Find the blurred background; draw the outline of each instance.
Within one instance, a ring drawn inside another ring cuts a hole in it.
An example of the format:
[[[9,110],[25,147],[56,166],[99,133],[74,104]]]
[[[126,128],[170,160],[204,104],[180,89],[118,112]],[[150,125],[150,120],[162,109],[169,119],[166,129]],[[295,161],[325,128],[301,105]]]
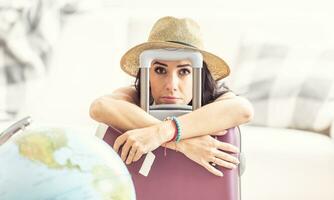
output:
[[[250,99],[255,109],[255,118],[248,130],[255,135],[244,133],[250,162],[245,174],[244,199],[334,199],[334,148],[331,130],[334,119],[334,40],[333,12],[334,4],[329,0],[312,0],[308,1],[286,0],[275,1],[271,0],[236,1],[216,0],[197,1],[183,0],[156,1],[150,0],[133,1],[129,0],[1,0],[0,5],[0,125],[2,129],[12,122],[29,114],[37,122],[80,126],[95,131],[97,125],[89,116],[89,105],[95,98],[110,93],[116,88],[132,84],[135,80],[122,72],[119,66],[120,57],[131,47],[145,41],[154,22],[162,16],[191,17],[200,24],[207,50],[223,58],[231,66],[231,75],[224,80],[233,91]],[[322,175],[313,174],[313,179],[304,177],[322,170]],[[276,156],[280,159],[273,162],[268,158]],[[321,148],[315,154],[311,147]],[[303,162],[287,165],[303,158]],[[275,149],[280,149],[279,154],[271,153]],[[313,168],[308,165],[318,163]],[[273,165],[262,165],[269,162]],[[304,146],[296,148],[296,144]]]
[[[155,1],[145,0],[141,1],[101,0],[60,0],[56,1],[40,0],[2,0],[0,6],[0,120],[28,115],[33,116],[35,120],[59,123],[77,123],[83,125],[88,125],[93,123],[88,115],[89,104],[96,98],[102,95],[111,93],[115,88],[133,83],[134,80],[121,71],[119,65],[120,58],[127,49],[146,40],[153,23],[162,16],[191,17],[201,25],[206,48],[225,59],[232,69],[239,63],[244,45],[259,44],[272,44],[295,51],[289,59],[285,58],[285,62],[301,65],[302,60],[316,61],[316,54],[322,50],[333,50],[333,35],[334,29],[332,25],[333,14],[331,1],[268,1],[260,0],[244,2],[240,1],[225,1],[211,0],[203,2],[183,1]],[[296,62],[292,63],[295,56],[304,57]],[[334,69],[328,72],[334,73]]]

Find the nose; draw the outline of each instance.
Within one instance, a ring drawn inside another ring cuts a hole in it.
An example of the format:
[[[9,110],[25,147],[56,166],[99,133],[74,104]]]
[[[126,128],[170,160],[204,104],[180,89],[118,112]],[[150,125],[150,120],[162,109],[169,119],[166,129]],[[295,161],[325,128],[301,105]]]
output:
[[[179,78],[177,74],[175,73],[172,73],[168,74],[168,75],[166,79],[166,87],[167,91],[177,91],[178,86],[179,82]]]

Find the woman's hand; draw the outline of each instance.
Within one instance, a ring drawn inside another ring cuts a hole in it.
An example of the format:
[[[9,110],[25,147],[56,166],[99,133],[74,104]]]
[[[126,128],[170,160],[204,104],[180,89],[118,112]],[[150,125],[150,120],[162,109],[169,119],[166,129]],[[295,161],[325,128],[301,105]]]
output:
[[[185,155],[190,159],[207,169],[211,173],[218,176],[223,176],[223,173],[214,167],[213,165],[219,165],[231,169],[236,168],[236,165],[240,163],[237,158],[225,152],[226,151],[236,153],[240,152],[237,147],[228,143],[225,143],[218,140],[209,135],[205,135],[207,136],[202,136],[188,139],[180,141],[178,145],[178,149]]]
[[[130,130],[121,135],[116,139],[113,148],[117,153],[122,145],[121,159],[126,162],[126,164],[130,164],[140,159],[142,155],[154,150],[164,143],[168,140],[168,134],[161,134],[161,127],[157,126],[153,126],[149,127]]]

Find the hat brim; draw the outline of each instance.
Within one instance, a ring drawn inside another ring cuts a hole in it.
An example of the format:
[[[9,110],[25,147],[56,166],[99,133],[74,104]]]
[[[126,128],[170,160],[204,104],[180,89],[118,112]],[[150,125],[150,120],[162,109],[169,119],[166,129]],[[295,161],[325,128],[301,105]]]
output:
[[[134,47],[128,50],[122,57],[120,62],[122,70],[128,74],[132,76],[136,77],[138,72],[139,66],[139,55],[144,51],[150,49],[174,48],[186,49],[190,49],[195,50],[201,52],[203,59],[206,63],[209,70],[214,80],[218,81],[228,76],[230,72],[229,66],[225,62],[224,60],[217,56],[206,51],[185,45],[180,44],[171,42],[145,42]]]

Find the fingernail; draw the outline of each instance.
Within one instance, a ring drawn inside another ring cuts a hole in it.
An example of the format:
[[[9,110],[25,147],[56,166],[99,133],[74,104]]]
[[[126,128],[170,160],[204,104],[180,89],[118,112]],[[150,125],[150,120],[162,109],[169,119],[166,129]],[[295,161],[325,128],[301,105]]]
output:
[[[220,176],[223,177],[223,173],[220,173]]]

